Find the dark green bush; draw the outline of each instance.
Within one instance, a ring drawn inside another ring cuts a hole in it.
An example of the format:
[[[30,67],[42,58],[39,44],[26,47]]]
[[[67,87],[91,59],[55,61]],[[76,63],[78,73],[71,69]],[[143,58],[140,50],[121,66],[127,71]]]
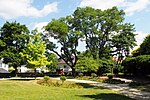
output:
[[[113,77],[113,75],[111,74],[109,74],[107,75],[108,79],[112,79]]]
[[[60,79],[62,81],[62,85],[66,79],[66,77],[65,76],[61,76]]]
[[[136,75],[143,76],[144,75],[145,76],[150,74],[150,65],[149,67],[150,63],[150,55],[140,55],[142,56],[133,57],[129,57],[124,60],[122,64],[124,67],[124,72],[128,74]]]

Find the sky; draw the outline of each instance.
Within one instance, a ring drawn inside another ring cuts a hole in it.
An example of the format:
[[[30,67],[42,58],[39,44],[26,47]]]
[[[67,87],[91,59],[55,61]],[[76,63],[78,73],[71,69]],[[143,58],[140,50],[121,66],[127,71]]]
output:
[[[125,17],[125,22],[129,22],[135,25],[136,32],[134,33],[138,34],[136,37],[137,42],[138,46],[143,40],[146,35],[150,34],[150,0],[0,0],[0,27],[2,27],[6,21],[7,21],[11,22],[16,21],[27,26],[30,31],[36,28],[40,29],[41,28],[46,25],[54,18],[57,19],[61,17],[66,17],[64,16],[70,15],[74,12],[77,7],[84,7],[89,6],[94,8],[103,10],[116,6],[121,10],[122,9],[124,10],[126,14]],[[84,49],[83,47],[79,47],[80,50]]]

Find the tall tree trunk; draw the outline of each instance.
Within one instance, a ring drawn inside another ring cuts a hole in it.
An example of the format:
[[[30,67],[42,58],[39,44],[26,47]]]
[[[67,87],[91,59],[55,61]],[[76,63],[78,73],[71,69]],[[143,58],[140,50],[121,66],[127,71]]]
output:
[[[75,69],[76,68],[72,67],[72,76],[75,77],[76,77],[76,74]]]
[[[36,72],[36,68],[34,70],[35,78],[36,80],[37,73]]]
[[[13,67],[15,68],[15,76],[17,77],[18,70],[17,67]]]

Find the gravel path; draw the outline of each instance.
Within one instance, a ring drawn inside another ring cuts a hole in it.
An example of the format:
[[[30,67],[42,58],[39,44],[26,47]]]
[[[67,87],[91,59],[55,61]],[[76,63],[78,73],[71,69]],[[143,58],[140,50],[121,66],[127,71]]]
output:
[[[81,83],[86,83],[97,86],[100,86],[111,89],[112,90],[119,92],[125,95],[135,99],[138,100],[150,100],[150,92],[146,92],[135,89],[129,87],[128,84],[116,84],[118,85],[114,84],[111,84],[98,82],[85,80],[70,79],[67,79],[67,81],[71,81]],[[127,82],[133,81],[131,80],[130,80],[118,78],[119,79],[123,80]],[[59,80],[59,78],[52,78],[55,79]]]

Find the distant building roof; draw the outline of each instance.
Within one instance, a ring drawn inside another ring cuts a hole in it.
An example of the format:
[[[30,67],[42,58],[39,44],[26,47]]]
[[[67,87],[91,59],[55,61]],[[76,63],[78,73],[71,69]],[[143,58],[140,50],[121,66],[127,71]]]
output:
[[[2,68],[0,68],[0,73],[11,73],[6,70]]]
[[[66,64],[66,63],[63,59],[59,59],[58,65],[59,64]]]

